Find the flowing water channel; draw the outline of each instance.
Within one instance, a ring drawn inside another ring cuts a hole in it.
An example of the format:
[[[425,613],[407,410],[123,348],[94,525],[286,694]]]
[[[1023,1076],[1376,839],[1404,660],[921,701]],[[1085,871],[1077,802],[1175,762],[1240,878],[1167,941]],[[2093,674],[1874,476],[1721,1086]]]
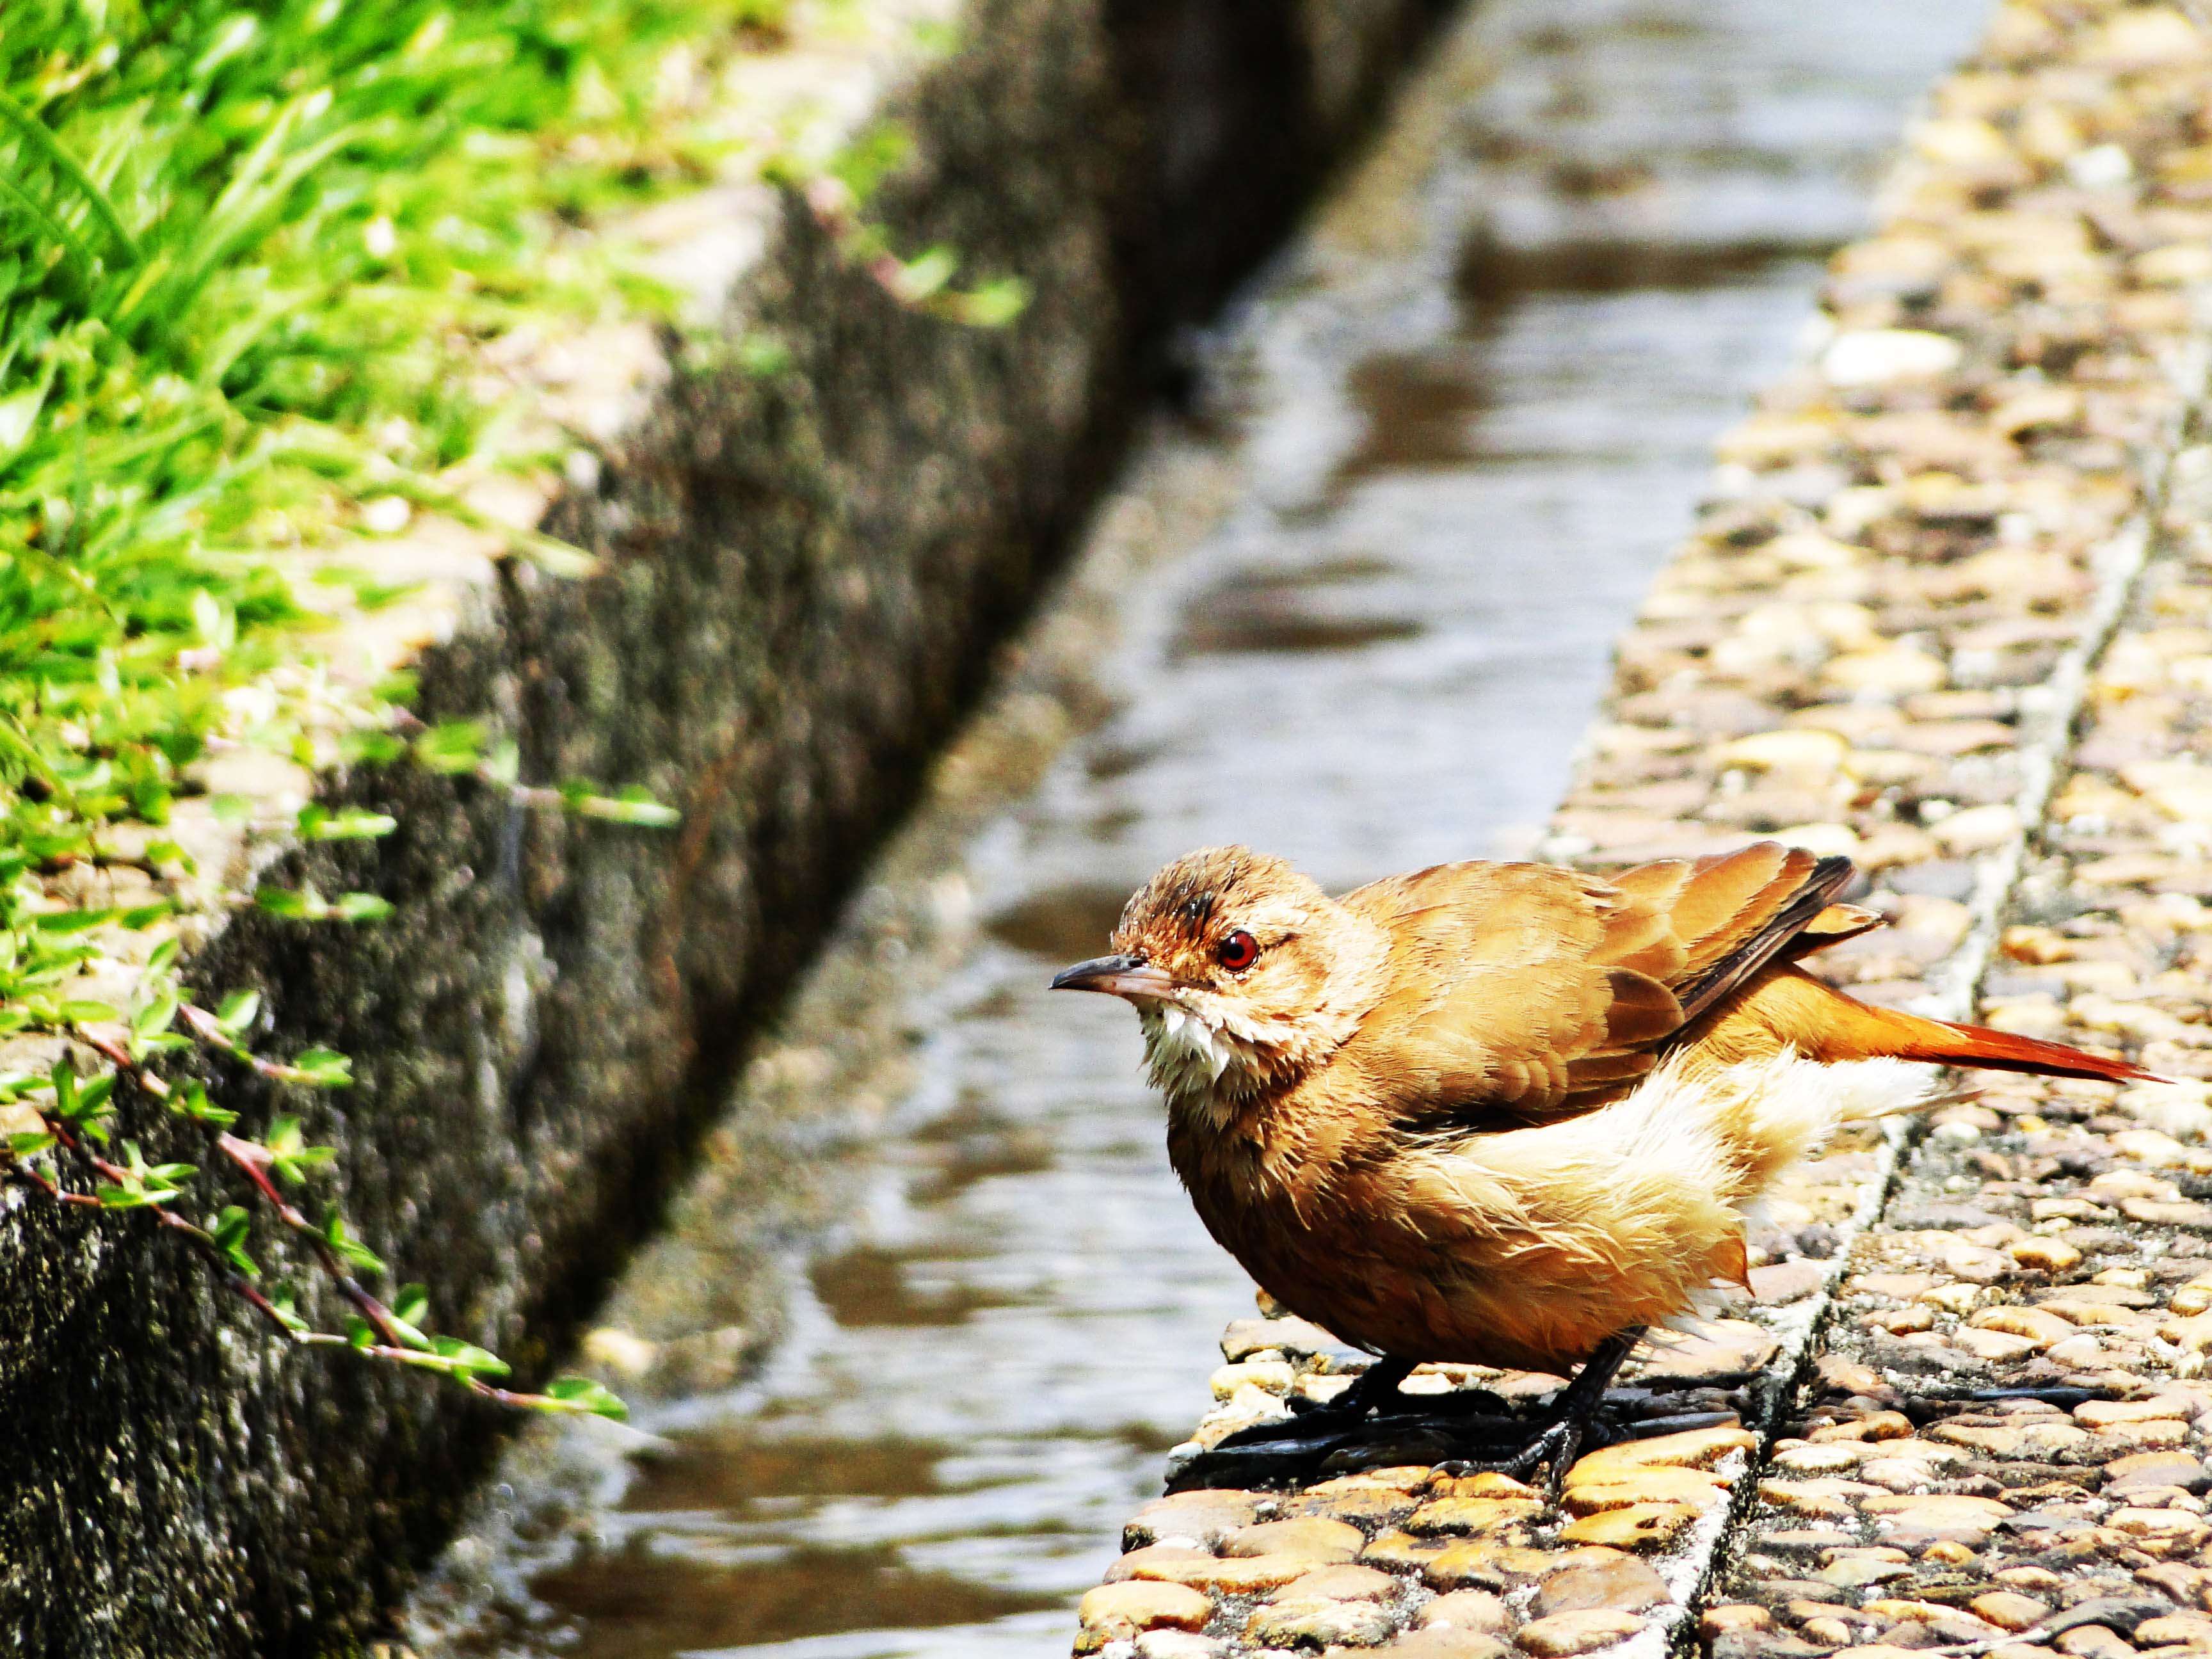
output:
[[[636,1404],[636,1432],[588,1423],[530,1437],[407,1624],[424,1654],[795,1659],[1000,1659],[1065,1652],[1073,1601],[1110,1559],[1124,1515],[1158,1489],[1161,1456],[1200,1413],[1220,1326],[1252,1308],[1249,1281],[1206,1238],[1165,1164],[1161,1109],[1139,1085],[1136,1024],[1120,1004],[1046,992],[1054,966],[1097,952],[1126,894],[1159,863],[1198,844],[1240,839],[1291,856],[1331,885],[1436,860],[1525,849],[1559,791],[1620,630],[1708,477],[1710,441],[1790,359],[1827,249],[1860,228],[1873,176],[1920,88],[1972,41],[1982,5],[1911,0],[1492,0],[1443,38],[1376,142],[1245,304],[1197,349],[1199,407],[1159,422],[1045,614],[1010,653],[995,695],[746,1078],[690,1193],[613,1297],[587,1352]]]

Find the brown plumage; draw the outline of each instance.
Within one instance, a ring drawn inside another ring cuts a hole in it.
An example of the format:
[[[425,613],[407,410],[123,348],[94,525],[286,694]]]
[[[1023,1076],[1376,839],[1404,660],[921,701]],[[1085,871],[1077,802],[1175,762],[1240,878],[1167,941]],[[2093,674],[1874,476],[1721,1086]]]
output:
[[[1171,1159],[1212,1235],[1279,1301],[1348,1341],[1400,1361],[1459,1360],[1566,1372],[1623,1333],[1683,1316],[1698,1290],[1743,1273],[1745,1211],[1839,1122],[1922,1103],[1930,1062],[2125,1081],[2150,1075],[2124,1060],[1868,1006],[1802,971],[1799,957],[1881,924],[1875,914],[1837,902],[1850,864],[1765,842],[1724,856],[1649,864],[1608,878],[1536,864],[1462,863],[1383,879],[1334,900],[1284,862],[1235,847],[1198,852],[1162,870],[1130,902],[1111,940],[1117,954],[1068,969],[1054,984],[1124,995],[1140,1012],[1152,1076],[1169,1097]]]

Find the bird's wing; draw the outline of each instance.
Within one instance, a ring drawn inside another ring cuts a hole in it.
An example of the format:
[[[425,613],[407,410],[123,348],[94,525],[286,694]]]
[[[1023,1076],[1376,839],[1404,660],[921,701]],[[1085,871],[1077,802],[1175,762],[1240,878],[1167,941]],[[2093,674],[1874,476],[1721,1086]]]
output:
[[[1407,1127],[1508,1128],[1578,1113],[1614,1097],[1655,1066],[1670,1039],[1766,963],[1832,943],[1880,920],[1831,901],[1851,877],[1850,863],[1765,842],[1729,854],[1643,865],[1609,879],[1547,866],[1472,863],[1438,866],[1362,887],[1342,901],[1390,933],[1392,977],[1384,996],[1348,1045],[1345,1059],[1360,1068],[1370,1097]]]

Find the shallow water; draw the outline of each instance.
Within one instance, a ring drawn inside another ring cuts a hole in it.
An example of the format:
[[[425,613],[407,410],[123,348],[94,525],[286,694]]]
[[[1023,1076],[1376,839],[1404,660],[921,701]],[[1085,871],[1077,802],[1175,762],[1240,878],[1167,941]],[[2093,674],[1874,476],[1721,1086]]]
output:
[[[1982,9],[1890,0],[1812,9],[1785,0],[1498,0],[1446,39],[1379,141],[1257,292],[1200,351],[1201,410],[1162,425],[979,720],[745,1082],[692,1191],[611,1301],[592,1352],[637,1404],[640,1435],[583,1424],[532,1437],[410,1621],[424,1652],[641,1658],[736,1652],[787,1659],[978,1659],[1065,1651],[1072,1603],[1111,1558],[1120,1520],[1158,1486],[1160,1457],[1199,1414],[1221,1324],[1251,1309],[1249,1282],[1205,1237],[1166,1168],[1159,1109],[1139,1085],[1135,1023],[1118,1004],[1045,992],[1054,966],[1099,951],[1124,896],[1158,864],[1200,843],[1241,839],[1293,857],[1328,884],[1530,845],[1604,680],[1607,650],[1702,488],[1711,438],[1788,361],[1827,247],[1857,230],[1872,173],[1919,88],[1972,40]]]

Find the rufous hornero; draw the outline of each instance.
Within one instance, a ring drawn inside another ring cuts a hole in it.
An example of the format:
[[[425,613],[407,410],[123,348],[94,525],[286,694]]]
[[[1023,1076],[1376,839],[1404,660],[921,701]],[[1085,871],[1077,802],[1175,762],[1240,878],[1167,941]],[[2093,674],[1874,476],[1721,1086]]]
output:
[[[1170,1159],[1209,1231],[1281,1305],[1379,1358],[1334,1407],[1352,1419],[1390,1403],[1413,1364],[1439,1360],[1578,1375],[1549,1430],[1498,1467],[1524,1474],[1548,1461],[1554,1487],[1577,1451],[1607,1381],[1646,1328],[1682,1320],[1715,1285],[1747,1279],[1746,1212],[1839,1126],[1926,1104],[1942,1066],[2129,1082],[2154,1075],[2124,1059],[1866,1004],[1803,970],[1802,957],[1882,925],[1877,913],[1836,901],[1855,876],[1850,861],[1767,842],[1708,858],[1655,861],[1607,877],[1534,863],[1462,862],[1387,878],[1334,899],[1283,860],[1235,846],[1197,851],[1161,870],[1127,902],[1105,956],[1066,969],[1052,985],[1120,995],[1138,1010],[1151,1080],[1166,1095]]]

